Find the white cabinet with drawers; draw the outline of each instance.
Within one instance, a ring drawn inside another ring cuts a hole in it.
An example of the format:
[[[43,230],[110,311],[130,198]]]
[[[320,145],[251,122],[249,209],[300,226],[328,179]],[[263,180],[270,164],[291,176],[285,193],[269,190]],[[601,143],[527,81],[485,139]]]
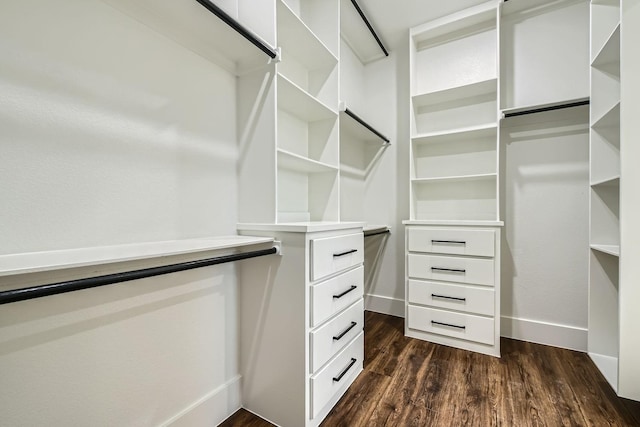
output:
[[[283,427],[315,427],[321,422],[362,370],[364,353],[364,312],[363,223],[343,223],[240,224],[240,234],[271,236],[281,243],[281,257],[264,257],[245,267],[240,261],[240,283],[252,283],[251,287],[239,288],[240,310],[239,324],[243,407],[269,421]]]
[[[456,225],[417,224],[413,221],[406,221],[406,273],[405,334],[411,337],[500,357],[500,224],[484,225],[480,223],[466,226]]]

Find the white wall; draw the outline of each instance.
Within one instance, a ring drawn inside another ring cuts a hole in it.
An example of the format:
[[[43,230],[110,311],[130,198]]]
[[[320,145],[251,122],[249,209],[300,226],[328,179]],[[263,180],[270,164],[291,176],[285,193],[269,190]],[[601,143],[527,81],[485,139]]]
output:
[[[582,107],[507,119],[502,122],[501,144],[503,148],[501,171],[504,187],[501,197],[504,226],[501,263],[502,336],[586,351],[588,260],[588,223],[589,163],[588,108]]]
[[[0,196],[0,254],[230,234],[236,234],[236,183],[235,77],[98,1],[67,0],[63,2],[27,0],[0,4]],[[203,404],[176,423],[210,425],[222,419],[238,406],[235,272],[232,264],[3,306],[0,315],[0,425],[156,425],[172,419],[199,401]],[[67,276],[95,273],[85,270]],[[62,279],[65,273],[43,279]]]

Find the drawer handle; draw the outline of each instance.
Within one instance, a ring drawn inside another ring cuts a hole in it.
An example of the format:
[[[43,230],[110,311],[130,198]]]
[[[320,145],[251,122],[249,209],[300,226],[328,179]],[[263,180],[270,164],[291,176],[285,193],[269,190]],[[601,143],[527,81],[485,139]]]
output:
[[[340,253],[335,253],[334,252],[333,257],[339,257],[353,253],[357,252],[357,249],[353,249]]]
[[[444,243],[453,244],[457,244],[466,245],[466,241],[445,240],[433,240],[433,239],[431,240],[432,244],[440,244]]]
[[[351,358],[351,360],[349,364],[337,377],[333,377],[333,381],[338,383],[351,368],[356,363],[357,359],[353,358]]]
[[[434,294],[433,293],[431,294],[432,298],[438,298],[454,300],[459,301],[466,301],[466,298],[454,297],[442,295]]]
[[[460,273],[466,273],[466,270],[464,269],[457,269],[445,268],[435,267],[431,267],[431,270],[434,271],[442,271]]]
[[[357,323],[352,321],[350,326],[349,326],[338,335],[337,336],[333,336],[333,340],[339,341],[337,340],[339,340],[343,337],[358,324]]]
[[[353,285],[349,288],[349,289],[337,295],[333,295],[333,299],[338,299],[342,297],[351,292],[357,288],[357,286]]]
[[[431,323],[437,325],[445,326],[450,327],[461,329],[466,329],[466,327],[452,324],[444,323],[432,320]]]

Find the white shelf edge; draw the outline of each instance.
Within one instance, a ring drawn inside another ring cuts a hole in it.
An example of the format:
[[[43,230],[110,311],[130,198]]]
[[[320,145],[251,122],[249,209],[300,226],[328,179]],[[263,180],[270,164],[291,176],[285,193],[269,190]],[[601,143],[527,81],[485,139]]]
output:
[[[284,0],[277,0],[278,4],[287,9],[290,14],[297,20],[300,25],[304,27],[309,34],[322,46],[333,59],[338,64],[339,60],[323,41],[319,38],[301,18],[294,12]]]
[[[498,80],[497,76],[489,79],[474,82],[463,85],[446,88],[434,91],[421,93],[412,95],[411,98],[415,107],[421,107],[429,105],[434,105],[455,100],[461,100],[495,92],[497,93]]]
[[[495,227],[499,227],[504,226],[504,222],[496,220],[418,220],[412,219],[414,220],[403,220],[402,223],[404,225],[434,225],[457,226],[478,226]]]
[[[438,182],[452,182],[469,181],[488,180],[492,178],[497,178],[497,173],[489,173],[485,174],[473,174],[469,175],[447,176],[443,177],[421,178],[412,178],[411,182],[416,184]]]
[[[246,236],[220,236],[214,237],[129,244],[35,252],[4,255],[0,256],[0,276],[6,276],[66,269],[81,267],[102,265],[172,256],[233,249],[239,249],[248,246],[273,242],[273,238]]]
[[[475,24],[491,20],[490,14],[496,10],[501,1],[493,0],[463,10],[431,21],[411,28],[410,33],[410,39],[414,42],[420,42],[430,38],[438,37],[455,32]],[[482,15],[487,15],[486,20]],[[497,20],[497,16],[492,19]]]
[[[618,257],[620,256],[620,246],[618,245],[609,245],[591,244],[590,247],[592,249],[607,254]]]
[[[329,113],[328,115],[334,116],[338,116],[338,111],[335,111],[320,100],[309,93],[282,73],[278,72],[277,74],[278,78],[284,80],[288,84],[298,91],[305,97],[307,98],[309,102],[314,103]],[[296,115],[294,111],[289,113]],[[329,117],[325,118],[329,120]],[[305,120],[307,118],[302,118]]]
[[[315,160],[309,158],[283,149],[279,148],[278,147],[277,152],[292,160],[293,162],[288,165],[282,166],[286,169],[295,170],[302,172],[315,173],[332,172],[338,171],[339,167]],[[299,167],[293,166],[294,163],[306,165],[310,167]],[[280,161],[278,161],[278,167],[280,167]]]
[[[619,185],[620,178],[620,174],[605,178],[595,181],[590,184],[591,187],[604,186],[612,186]]]
[[[609,49],[610,43],[615,42],[612,38],[617,37],[617,42],[619,46],[620,42],[620,21],[618,21],[616,25],[611,32],[607,37],[604,43],[600,47],[599,51],[595,54],[590,63],[591,67],[597,67],[614,61],[599,62],[599,60],[604,53]]]
[[[315,232],[337,230],[342,230],[352,228],[357,228],[362,229],[366,224],[365,222],[349,221],[344,222],[338,221],[310,221],[308,222],[269,223],[243,223],[237,224],[237,229],[244,232],[261,231],[271,232],[275,231],[288,232]]]
[[[389,226],[385,225],[380,225],[366,224],[363,228],[364,235],[366,236],[370,234],[379,232],[390,231],[391,229]]]
[[[456,128],[449,130],[417,134],[411,137],[412,141],[432,138],[436,138],[451,135],[484,131],[485,130],[489,130],[496,129],[497,131],[498,126],[497,122],[493,122],[485,124],[460,128]]]

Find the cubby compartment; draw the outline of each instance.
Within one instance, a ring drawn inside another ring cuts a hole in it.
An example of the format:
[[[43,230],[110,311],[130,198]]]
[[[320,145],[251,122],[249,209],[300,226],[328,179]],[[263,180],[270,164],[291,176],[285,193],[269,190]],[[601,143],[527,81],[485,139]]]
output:
[[[497,16],[495,8],[480,10],[459,18],[453,17],[427,24],[412,30],[411,39],[412,59],[411,63],[412,95],[432,93],[497,78]]]
[[[617,36],[619,45],[620,6],[620,0],[591,0],[591,58],[592,62],[596,60],[597,56],[602,52],[608,50],[605,46],[611,42],[613,36],[615,40],[615,33],[618,32]],[[619,49],[613,51],[617,57],[619,54]]]
[[[496,184],[496,174],[482,176],[446,179],[438,180],[412,180],[412,212],[414,220],[447,220],[470,221],[497,221]]]
[[[278,156],[278,186],[277,190],[278,208],[277,221],[281,223],[319,221],[339,221],[339,176],[337,168],[332,169],[320,164],[279,151]]]
[[[497,127],[493,125],[451,133],[436,134],[429,136],[414,138],[412,142],[413,161],[412,166],[412,179],[443,178],[455,176],[466,176],[495,174],[497,167]]]
[[[619,295],[618,289],[619,277],[619,257],[594,249],[590,253],[589,304],[589,355],[611,385],[617,391],[618,374],[619,327],[618,323],[619,313],[618,303]]]
[[[338,88],[338,59],[316,35],[310,31],[295,13],[284,2],[278,2],[278,44],[282,51],[281,61],[278,65],[278,73],[284,76],[308,94],[329,106],[332,110],[337,110]]]
[[[279,151],[286,151],[299,156],[334,167],[339,166],[339,127],[337,114],[326,106],[307,94],[283,76],[278,76],[277,146]]]
[[[619,246],[620,242],[619,215],[619,205],[620,201],[619,192],[620,179],[614,179],[597,185],[593,185],[591,189],[591,245],[608,245]]]
[[[278,15],[283,15],[286,13],[281,9],[286,8],[300,20],[308,29],[312,33],[337,57],[339,56],[339,0],[277,0],[278,4]],[[299,43],[304,46],[302,42]]]
[[[601,184],[620,178],[620,129],[619,125],[610,125],[593,128],[591,130],[590,154],[591,168],[591,185]]]

